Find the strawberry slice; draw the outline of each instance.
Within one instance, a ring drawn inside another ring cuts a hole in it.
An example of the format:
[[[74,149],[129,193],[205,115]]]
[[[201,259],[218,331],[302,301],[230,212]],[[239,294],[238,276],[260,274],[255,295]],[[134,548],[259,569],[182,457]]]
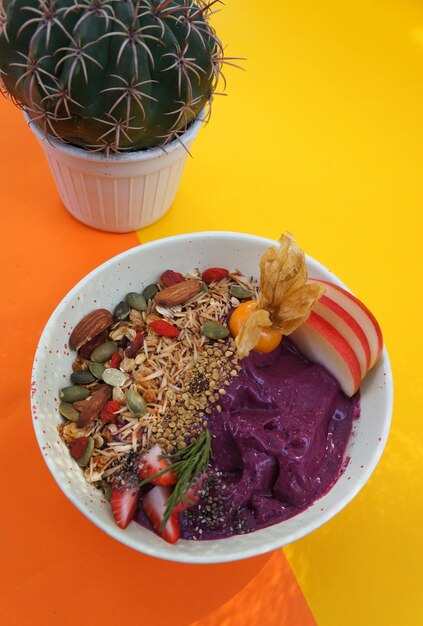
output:
[[[139,462],[139,475],[142,480],[150,479],[154,475],[164,471],[165,472],[153,480],[152,479],[152,484],[166,486],[173,485],[177,483],[177,478],[173,470],[169,469],[171,465],[167,458],[162,458],[164,453],[159,444],[155,444],[149,451],[142,456]]]
[[[179,539],[179,523],[177,515],[173,511],[163,530],[161,527],[164,517],[166,508],[166,503],[172,492],[170,487],[166,487],[158,485],[152,488],[143,498],[143,507],[146,514],[155,531],[167,542],[173,544]]]
[[[116,523],[120,529],[124,529],[127,527],[134,517],[138,502],[139,488],[137,487],[132,487],[125,489],[120,489],[113,487],[111,492],[110,499],[112,510]]]
[[[199,494],[201,490],[205,478],[205,474],[201,474],[194,482],[188,490],[183,501],[176,505],[174,509],[174,513],[180,513],[185,511],[196,504],[200,498]]]

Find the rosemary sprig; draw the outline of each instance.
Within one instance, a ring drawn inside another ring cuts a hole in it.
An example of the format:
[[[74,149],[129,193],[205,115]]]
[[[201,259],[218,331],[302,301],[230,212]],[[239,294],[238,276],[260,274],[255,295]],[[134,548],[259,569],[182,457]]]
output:
[[[163,457],[171,461],[170,466],[139,483],[141,487],[146,484],[153,481],[158,477],[171,470],[173,471],[178,479],[172,493],[167,501],[165,513],[161,526],[162,531],[177,505],[191,503],[187,495],[191,487],[199,475],[207,470],[209,463],[211,452],[211,437],[208,429],[204,429],[195,441],[190,444],[185,448],[174,453]]]

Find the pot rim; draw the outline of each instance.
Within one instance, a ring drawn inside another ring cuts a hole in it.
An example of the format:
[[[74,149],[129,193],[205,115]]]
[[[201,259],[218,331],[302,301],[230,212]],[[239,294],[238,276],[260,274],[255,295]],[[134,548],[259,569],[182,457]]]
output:
[[[201,111],[188,129],[180,137],[162,147],[144,149],[123,153],[106,155],[104,152],[90,152],[84,148],[63,142],[49,134],[45,134],[38,124],[24,111],[24,116],[30,129],[33,131],[40,143],[48,142],[53,147],[63,153],[76,158],[97,162],[107,161],[108,162],[121,162],[143,161],[152,160],[161,157],[165,154],[170,154],[178,150],[189,150],[185,143],[189,144],[196,135],[204,122],[207,114],[207,104]]]

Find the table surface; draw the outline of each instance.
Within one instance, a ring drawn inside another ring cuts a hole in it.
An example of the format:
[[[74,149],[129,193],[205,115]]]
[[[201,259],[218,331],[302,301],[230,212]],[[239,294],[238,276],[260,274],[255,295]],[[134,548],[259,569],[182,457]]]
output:
[[[0,533],[2,583],[0,593],[1,614],[8,626],[93,623],[105,625],[120,623],[189,626],[288,626],[423,625],[422,574],[422,397],[421,268],[423,184],[423,5],[417,0],[357,0],[351,3],[328,0],[258,3],[251,0],[230,0],[214,20],[230,56],[243,56],[245,72],[228,67],[228,97],[215,99],[211,121],[196,141],[175,203],[163,220],[137,233],[114,235],[92,230],[76,222],[61,205],[40,147],[11,102],[0,100],[1,154],[0,191],[3,238],[1,247],[2,293],[1,385],[5,408],[0,414],[0,451],[3,473]],[[28,397],[31,365],[38,338],[51,312],[69,289],[90,270],[118,252],[163,236],[199,230],[232,230],[276,238],[289,229],[307,252],[331,269],[372,309],[380,322],[392,364],[395,384],[395,405],[391,435],[381,461],[367,485],[346,509],[317,531],[282,550],[250,560],[214,566],[195,566],[164,562],[136,553],[105,536],[67,501],[46,468],[33,435]]]

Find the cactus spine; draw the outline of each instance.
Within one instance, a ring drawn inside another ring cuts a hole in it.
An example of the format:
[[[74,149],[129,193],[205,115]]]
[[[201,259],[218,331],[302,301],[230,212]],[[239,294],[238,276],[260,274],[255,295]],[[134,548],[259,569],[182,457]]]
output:
[[[212,97],[224,62],[222,45],[209,22],[216,0],[212,2],[189,0],[4,0],[0,12],[0,77],[4,89],[46,133],[66,142],[91,150],[112,153],[163,146],[182,134]]]

